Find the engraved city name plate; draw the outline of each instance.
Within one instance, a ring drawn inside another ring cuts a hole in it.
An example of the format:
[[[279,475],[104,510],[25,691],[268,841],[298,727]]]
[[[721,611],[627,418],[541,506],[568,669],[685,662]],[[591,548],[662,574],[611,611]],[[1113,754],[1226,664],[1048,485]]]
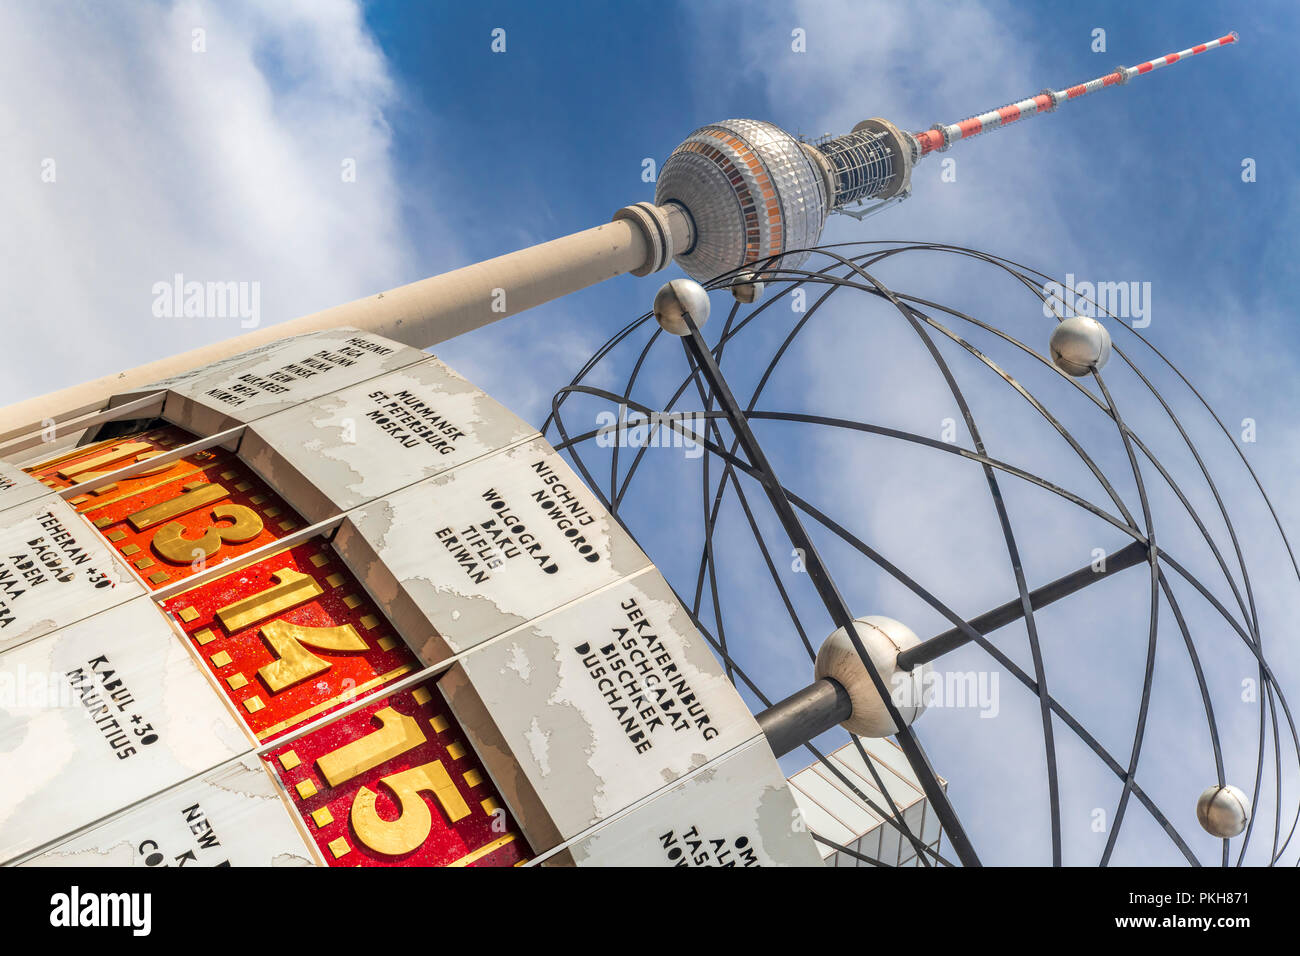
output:
[[[545,849],[580,832],[714,758],[759,735],[759,726],[662,577],[652,568],[470,652],[439,685],[534,847]]]
[[[217,682],[259,742],[270,740],[307,720],[315,719],[419,668],[415,656],[387,624],[384,617],[323,537],[286,549],[167,599],[162,606],[175,617]]]
[[[265,754],[324,859],[332,866],[515,866],[533,855],[434,684],[389,694]]]
[[[0,862],[29,851],[250,750],[251,745],[159,609],[148,598],[140,598],[7,652],[0,659],[0,757],[6,785],[0,789]]]
[[[66,503],[53,497],[25,503],[0,513],[0,651],[4,651],[144,594],[144,590],[91,527]]]
[[[760,739],[674,786],[636,809],[604,825],[544,863],[548,865],[611,866],[822,866],[821,857],[799,814],[789,787],[764,739]]]
[[[34,500],[50,493],[51,487],[29,474],[22,467],[4,462],[0,462],[0,511]]]
[[[193,374],[184,381],[171,381],[162,417],[198,434],[207,435],[246,423],[427,358],[423,352],[375,335],[348,328],[320,332],[277,343],[275,347],[221,362],[218,367]]]
[[[108,407],[114,407],[188,383],[201,376],[211,376],[223,370],[248,361],[284,346],[289,343],[300,341],[315,333],[302,333],[298,335],[275,340],[240,353],[222,358],[207,364],[186,370],[146,385],[115,394],[108,402]]]
[[[534,429],[433,357],[419,363],[261,419],[250,427],[240,446],[240,456],[269,480],[309,521],[319,521],[537,434]]]
[[[120,813],[100,825],[23,861],[23,866],[174,866],[316,866],[315,855],[294,821],[293,814],[260,759],[250,753]]]
[[[434,664],[649,565],[649,560],[545,441],[540,439],[477,460],[349,512],[333,542],[336,548],[426,664]]]

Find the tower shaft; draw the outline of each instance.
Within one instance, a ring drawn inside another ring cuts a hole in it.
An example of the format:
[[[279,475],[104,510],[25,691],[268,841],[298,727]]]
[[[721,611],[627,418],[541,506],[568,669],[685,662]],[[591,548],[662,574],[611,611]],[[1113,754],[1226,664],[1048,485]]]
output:
[[[679,206],[660,208],[642,203],[620,209],[612,222],[310,314],[0,409],[0,443],[14,440],[51,422],[59,424],[100,410],[110,396],[135,390],[202,366],[290,336],[339,327],[354,327],[418,348],[425,348],[623,273],[643,275],[663,268],[692,242],[692,225]]]
[[[613,222],[244,335],[13,405],[0,411],[0,449],[23,436],[98,412],[110,396],[124,394],[287,336],[350,325],[421,349],[622,273],[645,275],[675,261],[689,275],[704,283],[757,262],[765,268],[798,268],[819,240],[828,212],[909,195],[912,166],[923,156],[961,140],[1055,108],[1065,102],[1238,40],[1236,32],[1229,35],[1058,91],[1049,91],[955,123],[912,134],[881,118],[867,119],[846,135],[813,145],[767,122],[732,119],[699,128],[666,159],[657,181],[655,200],[622,208]]]

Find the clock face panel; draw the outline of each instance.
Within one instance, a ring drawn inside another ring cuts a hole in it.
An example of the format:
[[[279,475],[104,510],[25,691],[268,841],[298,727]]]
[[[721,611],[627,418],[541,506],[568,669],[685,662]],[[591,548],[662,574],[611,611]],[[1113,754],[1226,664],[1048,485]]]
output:
[[[537,432],[431,356],[342,330],[268,347],[162,383],[161,417],[120,435],[0,469],[0,692],[38,669],[61,704],[31,706],[11,728],[0,720],[0,749],[22,762],[23,793],[0,805],[0,863],[142,865],[517,866],[539,862],[568,865],[643,855],[639,823],[660,795],[759,741],[758,726],[649,559]],[[804,859],[766,825],[746,834],[754,860]],[[735,781],[705,788],[734,803]],[[595,840],[609,826],[619,839]]]
[[[314,538],[167,599],[161,606],[179,622],[220,687],[260,742],[270,741],[308,720],[316,719],[418,669],[416,658],[390,627],[383,614],[323,538]]]
[[[230,452],[197,452],[179,466],[157,476],[152,483],[137,482],[137,487],[107,493],[98,500],[86,500],[76,506],[133,566],[152,589],[161,588],[271,543],[302,527],[302,519]]]
[[[166,474],[179,475],[185,467],[181,462],[161,465],[136,477],[112,483],[101,483],[99,479],[112,471],[149,460],[175,448],[195,441],[195,436],[173,425],[161,425],[133,435],[94,442],[23,469],[52,489],[58,490],[80,485],[86,487],[90,496],[79,501],[106,500],[111,493],[136,489],[155,483],[158,476]],[[191,465],[210,460],[211,452],[201,452],[188,457]]]
[[[328,864],[344,866],[512,866],[526,862],[532,854],[437,688],[433,682],[388,695],[267,753],[267,757]]]

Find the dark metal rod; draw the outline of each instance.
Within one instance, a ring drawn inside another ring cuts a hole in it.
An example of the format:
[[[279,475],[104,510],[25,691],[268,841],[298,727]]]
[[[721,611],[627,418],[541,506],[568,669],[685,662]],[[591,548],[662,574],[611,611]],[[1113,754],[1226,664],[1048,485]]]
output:
[[[1147,561],[1148,548],[1143,542],[1135,541],[1122,549],[1104,558],[1103,570],[1094,570],[1091,563],[1029,593],[1032,610],[1037,610],[1117,572]],[[908,672],[918,665],[930,662],[970,642],[973,638],[963,628],[953,628],[897,655],[897,665]],[[1025,613],[1023,603],[1017,598],[970,620],[968,624],[974,631],[984,635],[1023,618]]]
[[[835,626],[844,628],[860,657],[895,726],[900,728],[895,737],[914,772],[922,789],[947,833],[954,851],[964,866],[981,866],[980,861],[972,843],[918,741],[891,701],[888,688],[871,663],[857,631],[853,615],[825,567],[816,548],[794,509],[700,331],[692,317],[686,312],[685,319],[690,333],[682,339],[686,351],[713,391],[788,537],[793,546],[803,551],[805,568]]]
[[[776,757],[781,757],[852,717],[852,703],[847,691],[836,679],[822,678],[756,715],[757,721]]]

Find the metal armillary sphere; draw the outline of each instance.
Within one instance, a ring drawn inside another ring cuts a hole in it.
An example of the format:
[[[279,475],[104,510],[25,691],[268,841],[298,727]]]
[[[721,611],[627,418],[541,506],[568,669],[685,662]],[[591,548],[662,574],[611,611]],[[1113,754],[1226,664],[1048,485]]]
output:
[[[1233,434],[1191,383],[1141,332],[1043,274],[978,250],[933,243],[866,242],[816,247],[797,269],[774,256],[714,278],[709,296],[687,279],[665,286],[648,312],[608,340],[555,397],[545,430],[664,572],[761,721],[786,697],[832,718],[785,745],[767,731],[777,756],[799,744],[916,848],[922,865],[983,862],[1275,864],[1294,855],[1300,738],[1264,645],[1270,633],[1285,638],[1300,576],[1284,530]],[[894,736],[948,836],[940,852],[923,845],[892,806],[884,765],[867,757],[859,735]],[[882,274],[911,269],[910,284],[971,269],[963,288],[990,301],[969,313],[887,286]],[[849,729],[888,806],[853,787],[822,753]],[[955,700],[952,688],[987,678],[994,691],[982,710]],[[996,293],[998,281],[1008,281],[1021,296]]]

